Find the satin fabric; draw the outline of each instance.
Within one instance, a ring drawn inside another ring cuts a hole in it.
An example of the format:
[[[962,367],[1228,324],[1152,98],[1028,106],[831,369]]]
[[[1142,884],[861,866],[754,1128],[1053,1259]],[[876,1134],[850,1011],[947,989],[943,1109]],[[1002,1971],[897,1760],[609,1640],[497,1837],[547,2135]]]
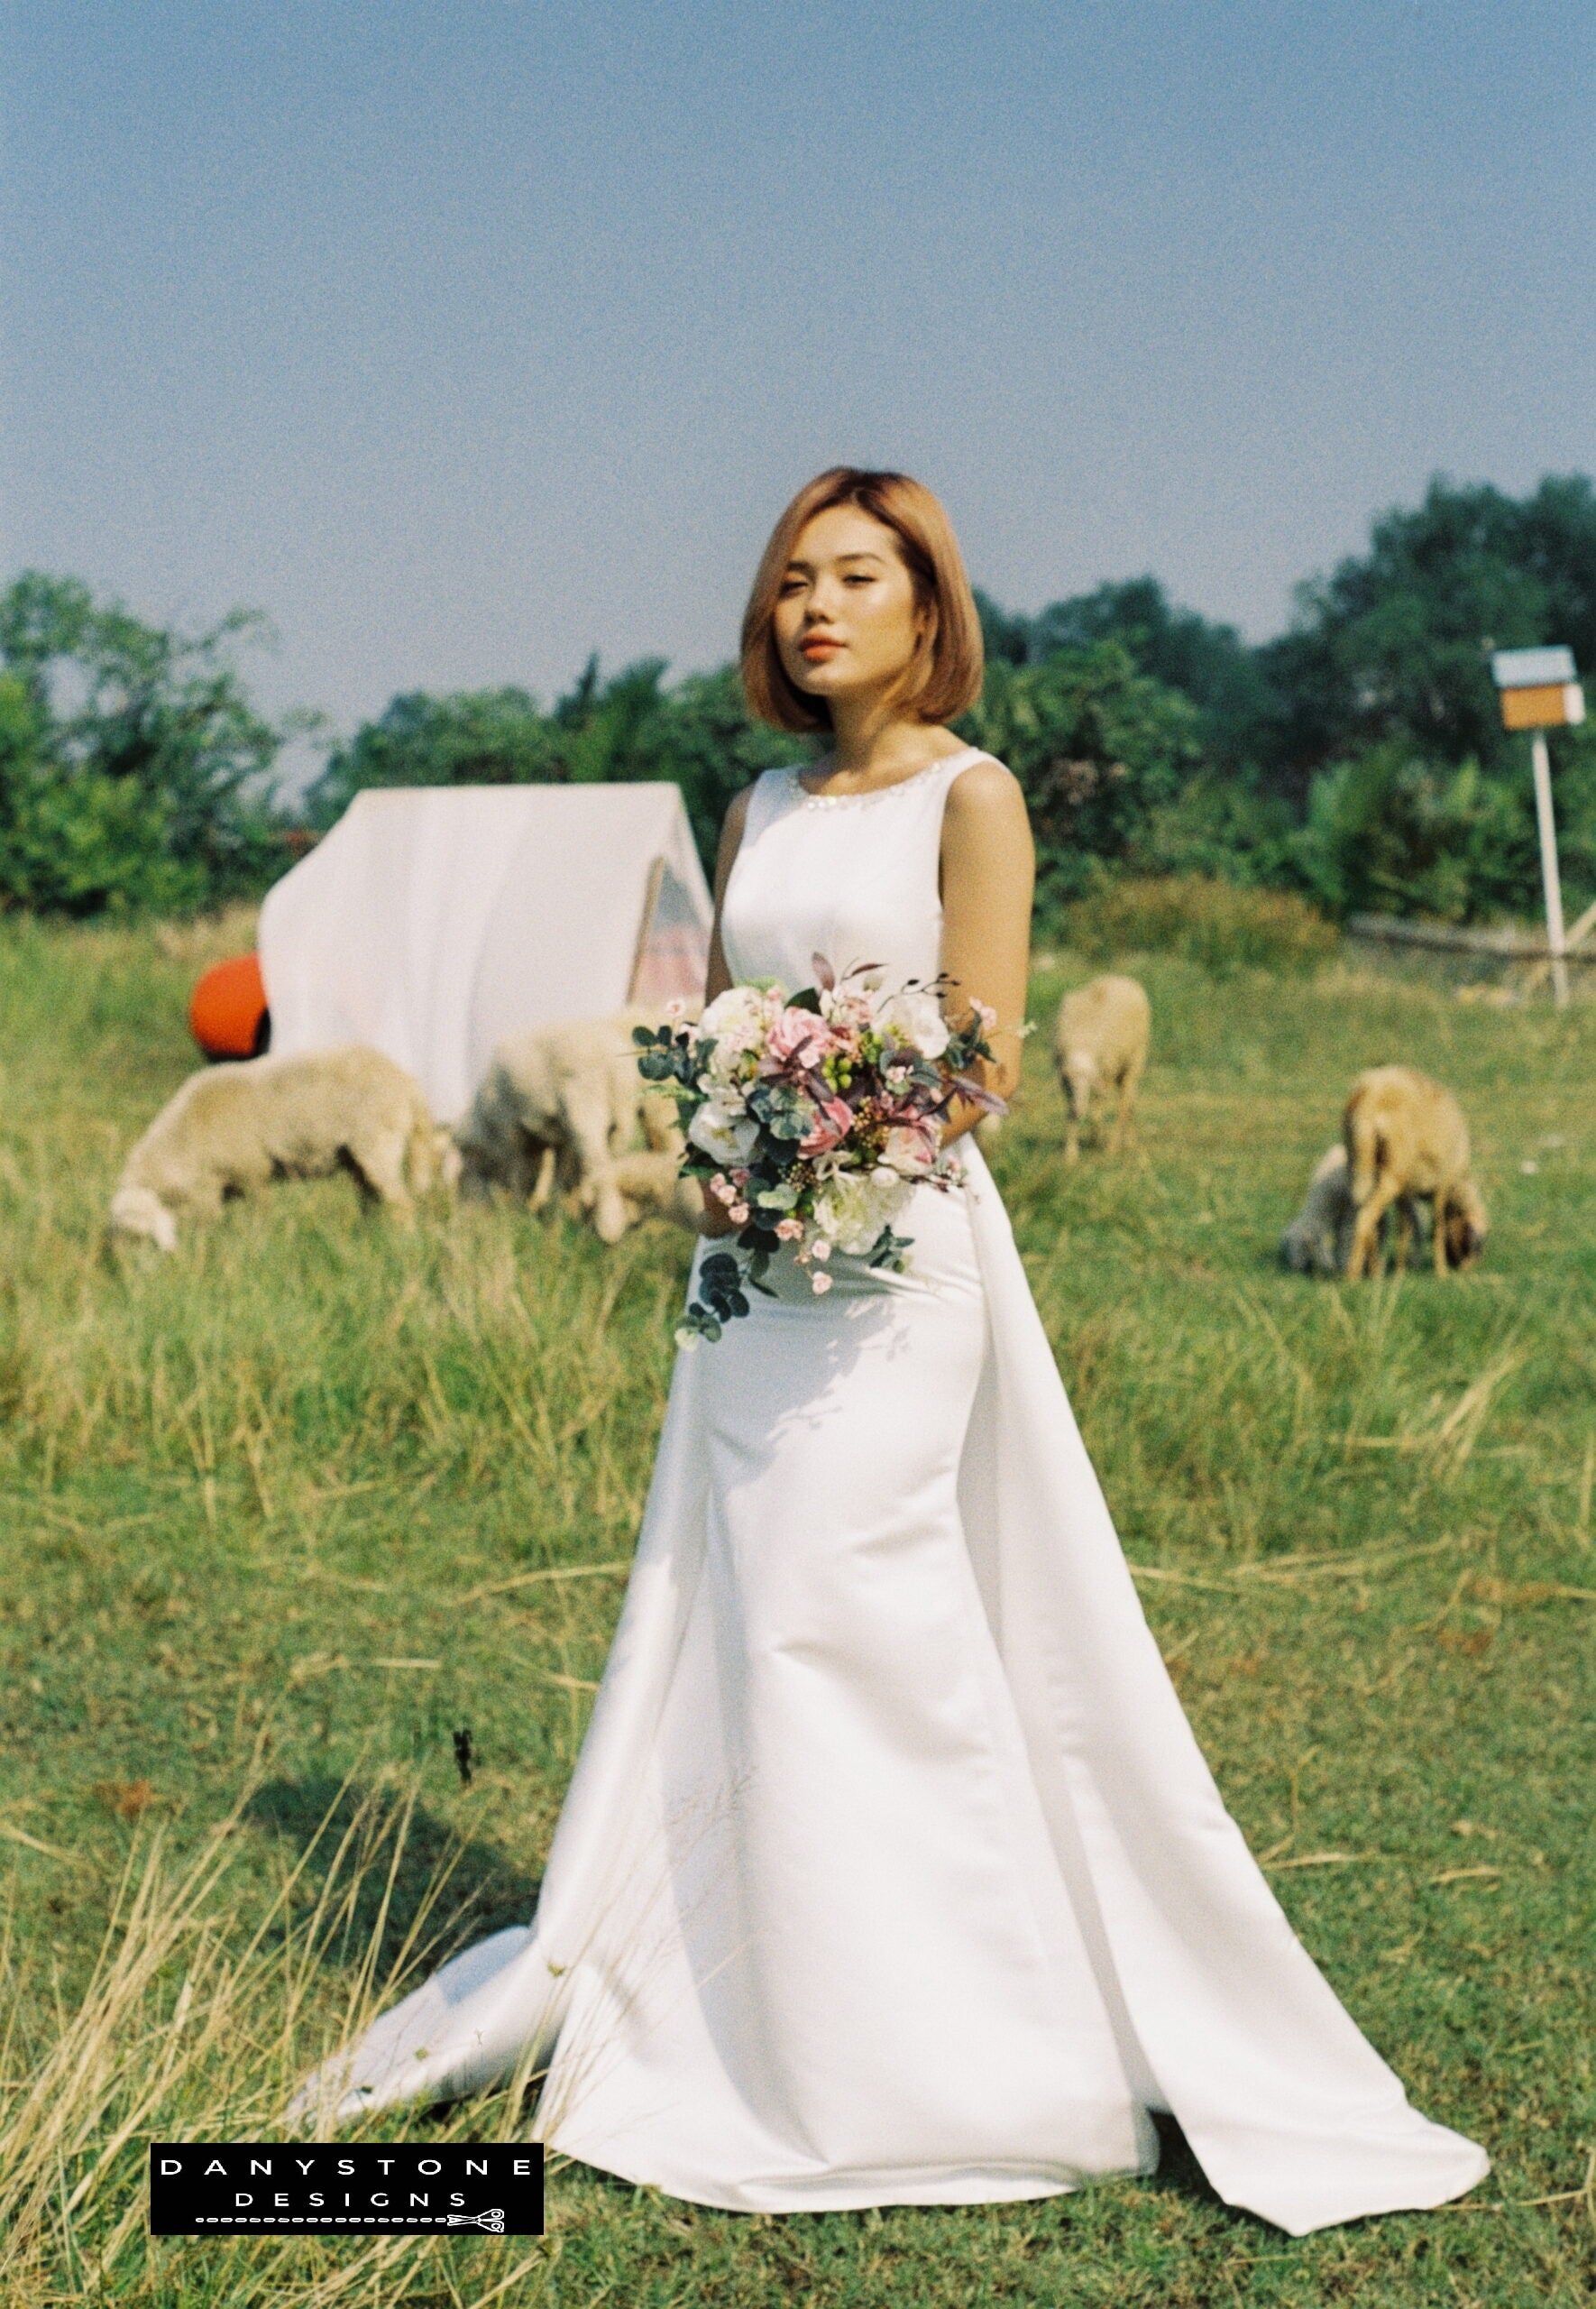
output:
[[[294,2112],[303,2120],[476,2087],[546,2060],[537,2130],[553,2148],[682,2197],[731,2209],[780,2211],[1039,2197],[1154,2162],[1153,2110],[1172,2110],[1219,2194],[1295,2233],[1372,2212],[1445,2203],[1489,2169],[1480,2148],[1417,2113],[1300,1946],[1216,1792],[1153,1642],[1047,1344],[1003,1208],[977,1147],[963,1142],[964,1188],[917,1191],[900,1228],[914,1239],[910,1271],[885,1278],[839,1257],[823,1298],[790,1263],[772,1270],[778,1295],[678,1362],[623,1614],[551,1852],[536,1921],[458,1957],[307,2084]],[[967,754],[869,797],[811,797],[792,770],[759,781],[723,912],[733,974],[807,983],[817,948],[838,968],[873,961],[893,984],[937,971],[941,811]]]

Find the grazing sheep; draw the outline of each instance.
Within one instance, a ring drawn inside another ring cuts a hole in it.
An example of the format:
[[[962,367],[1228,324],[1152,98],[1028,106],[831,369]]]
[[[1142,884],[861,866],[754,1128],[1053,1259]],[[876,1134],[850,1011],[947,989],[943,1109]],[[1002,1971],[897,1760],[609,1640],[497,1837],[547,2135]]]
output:
[[[1071,1164],[1078,1159],[1081,1128],[1086,1124],[1095,1093],[1117,1092],[1117,1109],[1107,1144],[1110,1154],[1122,1153],[1130,1134],[1133,1106],[1148,1056],[1151,1010],[1145,991],[1137,981],[1124,976],[1104,975],[1062,998],[1053,1037],[1055,1060],[1069,1111],[1063,1159]]]
[[[1338,1142],[1328,1149],[1315,1165],[1302,1208],[1281,1237],[1279,1248],[1281,1264],[1294,1273],[1336,1276],[1344,1274],[1356,1216],[1348,1179],[1345,1148]]]
[[[610,1018],[564,1021],[509,1037],[499,1044],[470,1110],[454,1133],[463,1162],[462,1191],[479,1197],[502,1186],[536,1210],[546,1201],[556,1182],[593,1217],[595,1229],[607,1243],[618,1240],[629,1225],[626,1195],[611,1175],[616,1159],[642,1137],[656,1154],[679,1150],[674,1099],[649,1090],[637,1072],[633,1027],[660,1023],[651,1012],[633,1007]]]
[[[650,1149],[621,1154],[608,1166],[607,1178],[623,1200],[628,1227],[651,1217],[659,1217],[693,1234],[701,1231],[703,1214],[702,1194],[697,1180],[680,1176],[675,1153]]]
[[[1313,1170],[1303,1206],[1280,1241],[1281,1264],[1291,1272],[1339,1277],[1346,1274],[1357,1213],[1350,1184],[1345,1147],[1338,1142],[1326,1150]],[[1419,1206],[1409,1198],[1400,1198],[1400,1217],[1422,1250],[1428,1226]],[[1381,1220],[1380,1239],[1384,1240],[1387,1221]]]
[[[1344,1140],[1356,1217],[1347,1272],[1353,1279],[1372,1274],[1377,1266],[1380,1220],[1393,1203],[1399,1207],[1399,1263],[1406,1260],[1408,1228],[1406,1206],[1419,1199],[1432,1203],[1432,1252],[1436,1274],[1470,1264],[1480,1253],[1488,1226],[1484,1204],[1470,1175],[1470,1144],[1464,1118],[1455,1099],[1440,1085],[1413,1069],[1395,1065],[1366,1071],[1353,1084],[1344,1116]]]
[[[226,1197],[247,1193],[279,1177],[316,1177],[347,1166],[368,1198],[385,1203],[402,1222],[412,1219],[411,1191],[425,1192],[438,1178],[444,1150],[419,1087],[407,1072],[374,1048],[353,1045],[296,1056],[269,1056],[206,1068],[183,1083],[128,1155],[109,1213],[112,1235],[146,1237],[165,1252],[176,1249],[178,1214],[214,1218]]]

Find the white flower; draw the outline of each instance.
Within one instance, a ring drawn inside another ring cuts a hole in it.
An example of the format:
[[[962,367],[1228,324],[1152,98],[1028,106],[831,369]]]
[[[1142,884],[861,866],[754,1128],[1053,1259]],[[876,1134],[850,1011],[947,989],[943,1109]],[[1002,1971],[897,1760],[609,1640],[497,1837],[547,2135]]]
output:
[[[950,1035],[937,998],[922,989],[908,989],[891,997],[877,1009],[876,1022],[878,1032],[885,1037],[913,1047],[932,1062],[943,1053]]]
[[[869,1172],[851,1171],[834,1175],[816,1198],[815,1224],[845,1255],[858,1256],[870,1251],[884,1227],[898,1213],[911,1191],[908,1182],[888,1169],[880,1166]]]
[[[699,1038],[712,1044],[708,1067],[699,1078],[700,1090],[721,1090],[748,1073],[756,1053],[763,1049],[773,1019],[779,1015],[784,998],[779,986],[762,992],[757,986],[729,986],[724,994],[718,994],[698,1023]]]
[[[739,1108],[711,1096],[694,1116],[687,1133],[689,1140],[716,1161],[726,1164],[743,1162],[753,1153],[759,1127],[754,1118]]]
[[[737,1058],[761,1046],[771,1019],[781,1006],[780,989],[766,991],[749,986],[738,986],[729,989],[706,1008],[697,1029],[701,1038],[713,1041],[718,1047],[711,1063],[711,1071],[723,1079]]]
[[[816,1273],[812,1278],[812,1292],[817,1295],[822,1295],[832,1288],[832,1279],[827,1273]]]
[[[882,1152],[883,1164],[902,1176],[919,1177],[928,1175],[935,1166],[940,1150],[939,1135],[934,1124],[921,1128],[895,1127],[887,1132]]]

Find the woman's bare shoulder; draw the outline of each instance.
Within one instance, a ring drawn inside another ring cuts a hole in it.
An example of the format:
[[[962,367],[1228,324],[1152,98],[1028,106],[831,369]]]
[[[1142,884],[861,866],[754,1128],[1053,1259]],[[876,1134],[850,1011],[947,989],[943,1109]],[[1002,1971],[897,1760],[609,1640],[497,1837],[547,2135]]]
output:
[[[1023,791],[1013,772],[995,757],[982,754],[954,777],[947,794],[945,826],[975,832],[1028,823]]]

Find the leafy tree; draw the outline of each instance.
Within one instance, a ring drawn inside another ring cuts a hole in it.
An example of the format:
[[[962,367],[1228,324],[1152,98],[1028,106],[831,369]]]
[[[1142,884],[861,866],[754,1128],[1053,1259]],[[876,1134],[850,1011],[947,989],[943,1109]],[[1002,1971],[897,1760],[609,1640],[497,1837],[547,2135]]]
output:
[[[977,593],[990,660],[1023,666],[1040,664],[1054,654],[1079,650],[1110,639],[1128,649],[1138,670],[1186,697],[1198,713],[1197,732],[1206,764],[1224,774],[1251,773],[1268,756],[1280,706],[1259,655],[1234,629],[1172,604],[1160,581],[1148,575],[1102,584],[1091,592],[1056,602],[1032,617],[1013,617],[985,595]]]
[[[724,812],[732,797],[767,768],[807,758],[819,750],[814,742],[755,722],[747,709],[737,668],[729,665],[707,673],[687,676],[663,696],[657,714],[641,731],[632,775],[672,778],[681,787],[696,842],[707,869],[711,868]]]
[[[607,680],[601,678],[596,652],[589,660],[572,692],[558,701],[552,719],[558,735],[563,777],[573,783],[630,782],[656,774],[648,765],[659,741],[659,721],[670,707],[663,687],[666,661],[650,658],[629,665]]]
[[[1196,709],[1198,753],[1121,847],[1099,850],[1142,870],[1216,874],[1241,883],[1294,883],[1339,912],[1379,906],[1467,919],[1501,908],[1538,909],[1539,876],[1524,745],[1504,735],[1488,661],[1491,649],[1566,640],[1585,673],[1596,675],[1596,491],[1588,476],[1547,477],[1525,499],[1436,476],[1419,506],[1393,510],[1373,522],[1368,550],[1299,589],[1291,630],[1255,650],[1234,631],[1173,605],[1152,577],[1112,583],[1022,618],[979,601],[996,681],[1105,640],[1121,642],[1141,673],[1169,686]],[[1569,733],[1552,740],[1562,857],[1572,892],[1588,885],[1595,754],[1590,737]]]
[[[978,586],[972,589],[980,621],[987,667],[1003,663],[1023,667],[1032,658],[1032,619],[1023,613],[1009,612]]]
[[[0,597],[0,903],[86,915],[111,907],[199,906],[260,885],[281,857],[269,775],[285,737],[303,721],[271,724],[250,704],[233,660],[235,641],[262,632],[261,620],[239,611],[195,638],[142,624],[118,604],[99,604],[79,582],[26,572]]]
[[[1199,877],[1254,889],[1298,882],[1291,864],[1300,814],[1284,796],[1259,788],[1243,777],[1216,775],[1204,767],[1181,786],[1175,796],[1154,808],[1134,847],[1136,870],[1154,875]]]
[[[1488,773],[1520,772],[1522,749],[1505,738],[1488,664],[1491,650],[1557,641],[1571,645],[1583,671],[1596,673],[1596,491],[1588,476],[1546,477],[1526,500],[1515,501],[1490,484],[1461,486],[1436,475],[1419,508],[1392,510],[1374,522],[1368,554],[1343,561],[1330,576],[1299,587],[1293,630],[1259,653],[1287,710],[1280,735],[1280,770],[1301,785],[1317,770],[1363,748],[1399,740],[1421,760],[1458,766],[1472,758]]]
[[[1008,763],[1025,789],[1037,839],[1040,893],[1045,905],[1078,896],[1098,866],[1133,859],[1158,809],[1173,799],[1199,761],[1199,715],[1189,701],[1141,671],[1123,641],[1106,639],[1086,647],[1059,649],[1030,665],[999,659],[989,667],[983,699],[958,725],[960,733]]]
[[[1489,777],[1472,759],[1456,766],[1417,759],[1406,741],[1393,739],[1334,766],[1314,780],[1306,823],[1289,844],[1289,862],[1301,884],[1326,911],[1338,917],[1360,911],[1416,913],[1461,924],[1506,910],[1536,914],[1542,902],[1538,845],[1529,780]],[[1596,746],[1577,750],[1561,791],[1560,852],[1565,887],[1576,905],[1596,892]]]
[[[421,692],[403,695],[332,756],[307,797],[316,823],[329,824],[363,787],[405,785],[674,781],[681,787],[700,852],[711,862],[728,801],[764,768],[805,751],[803,743],[751,721],[734,667],[725,667],[666,685],[665,661],[642,660],[605,679],[595,657],[548,713],[524,690],[509,688],[436,697]]]
[[[1419,506],[1389,511],[1372,525],[1368,550],[1299,590],[1292,630],[1262,648],[1174,603],[1151,575],[1106,584],[1025,617],[977,595],[989,657],[986,695],[960,730],[1010,761],[1024,784],[1038,829],[1044,900],[1062,901],[1108,874],[1197,875],[1307,890],[1337,913],[1378,905],[1457,917],[1538,905],[1538,873],[1523,747],[1503,738],[1487,664],[1490,648],[1563,639],[1596,676],[1596,488],[1579,474],[1545,479],[1526,499],[1435,477]],[[132,905],[184,908],[260,885],[282,860],[270,771],[294,720],[273,726],[249,703],[234,657],[260,621],[239,612],[197,637],[151,628],[74,581],[29,572],[0,595],[0,903],[81,913]],[[645,659],[605,676],[596,657],[547,712],[522,687],[402,695],[331,755],[306,800],[315,822],[329,824],[364,786],[674,779],[708,864],[728,800],[764,768],[813,753],[816,745],[753,723],[731,666],[672,681],[663,660]],[[1570,732],[1553,741],[1560,834],[1572,904],[1596,884],[1596,737]]]
[[[398,695],[376,721],[363,725],[348,744],[335,749],[305,797],[312,823],[325,827],[335,819],[363,787],[519,783],[557,779],[564,774],[555,734],[532,696],[522,688],[509,686],[436,696],[419,691]]]
[[[1335,916],[1356,911],[1413,911],[1459,923],[1494,903],[1510,903],[1536,863],[1536,832],[1503,786],[1486,780],[1473,759],[1454,769],[1415,758],[1406,741],[1395,739],[1335,765],[1314,780],[1306,823],[1293,844],[1293,854],[1309,890]]]

